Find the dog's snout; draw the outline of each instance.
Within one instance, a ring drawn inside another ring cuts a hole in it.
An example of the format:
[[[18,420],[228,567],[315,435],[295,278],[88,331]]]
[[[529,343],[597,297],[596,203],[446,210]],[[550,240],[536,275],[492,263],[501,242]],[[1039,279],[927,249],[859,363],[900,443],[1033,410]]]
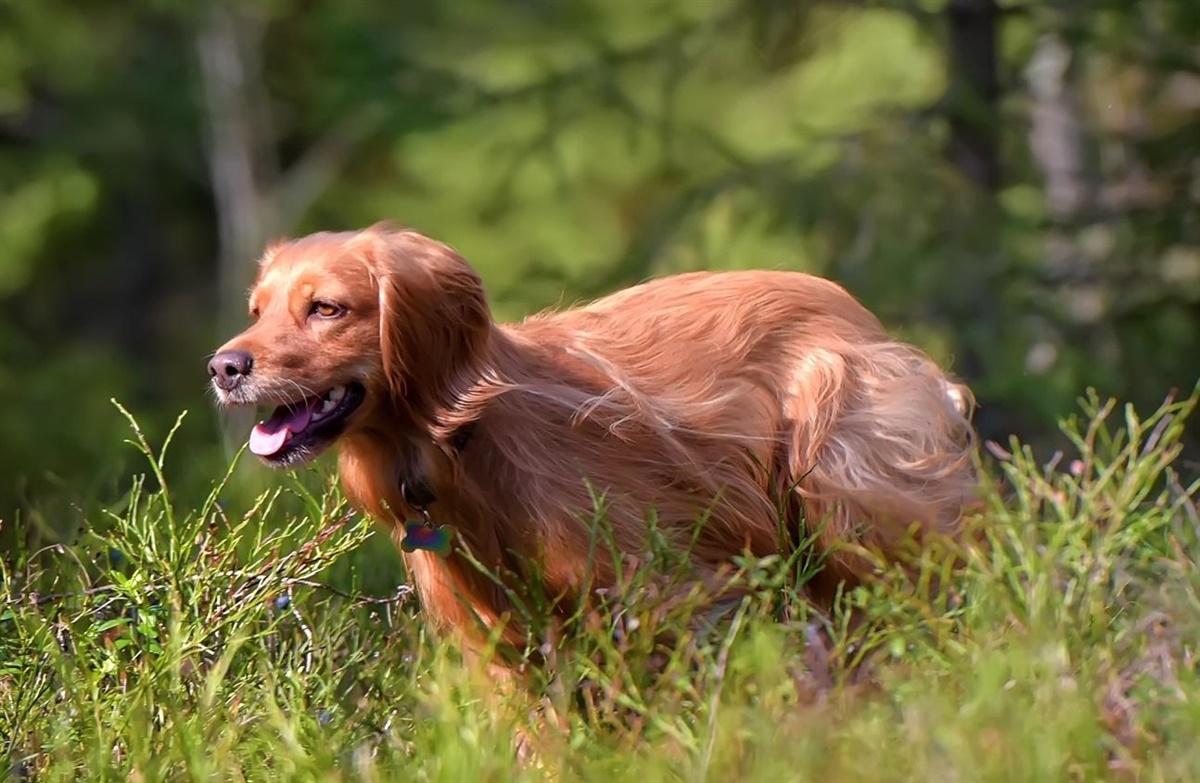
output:
[[[217,353],[210,361],[208,365],[208,371],[215,384],[223,390],[228,391],[234,389],[251,371],[253,363],[253,358],[248,352],[240,350],[228,350]]]

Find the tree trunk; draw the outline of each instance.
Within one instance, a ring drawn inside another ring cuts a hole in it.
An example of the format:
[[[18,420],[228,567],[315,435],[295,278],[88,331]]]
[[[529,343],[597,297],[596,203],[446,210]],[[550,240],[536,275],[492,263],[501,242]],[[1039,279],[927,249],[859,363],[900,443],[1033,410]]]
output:
[[[968,180],[987,193],[993,193],[999,185],[1000,169],[997,136],[1000,92],[997,56],[997,28],[999,13],[995,0],[951,0],[944,11],[948,27],[951,92],[949,119],[951,135],[947,152],[949,158]]]
[[[214,1],[196,40],[210,132],[208,153],[219,239],[218,278],[218,327],[222,335],[233,332],[244,320],[246,290],[252,281],[255,259],[275,227],[270,192],[272,186],[269,162],[273,159],[273,144],[266,119],[267,104],[261,79],[261,45],[264,22],[251,11]]]
[[[1042,173],[1045,193],[1044,202],[1049,223],[1042,273],[1066,319],[1060,324],[1041,324],[1042,340],[1030,352],[1046,358],[1045,362],[1033,362],[1029,369],[1036,373],[1048,371],[1054,364],[1066,329],[1071,342],[1105,364],[1117,362],[1120,348],[1109,316],[1111,295],[1100,266],[1105,259],[1104,240],[1113,230],[1097,220],[1096,201],[1099,190],[1098,174],[1090,167],[1083,118],[1083,104],[1075,79],[1075,53],[1054,33],[1046,33],[1039,41],[1025,72],[1031,99],[1029,141],[1032,157]],[[1090,250],[1081,239],[1086,231],[1092,238]]]

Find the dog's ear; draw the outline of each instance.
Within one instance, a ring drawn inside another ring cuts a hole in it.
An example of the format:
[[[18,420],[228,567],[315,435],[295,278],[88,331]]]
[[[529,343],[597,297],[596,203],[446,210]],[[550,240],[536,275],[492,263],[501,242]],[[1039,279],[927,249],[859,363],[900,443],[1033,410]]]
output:
[[[429,420],[454,403],[476,378],[493,322],[481,279],[471,266],[448,246],[414,232],[376,225],[363,234],[379,289],[380,335],[383,369],[395,400],[404,401],[417,418]]]

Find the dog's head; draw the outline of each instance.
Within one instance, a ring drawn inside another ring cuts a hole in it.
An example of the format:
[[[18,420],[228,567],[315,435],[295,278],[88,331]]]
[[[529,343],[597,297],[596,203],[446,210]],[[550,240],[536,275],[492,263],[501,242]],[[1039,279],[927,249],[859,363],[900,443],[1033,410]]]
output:
[[[491,318],[481,281],[469,264],[448,247],[414,232],[379,225],[360,232],[321,233],[273,245],[262,256],[257,280],[249,296],[250,327],[216,351],[208,368],[218,400],[224,406],[267,406],[273,413],[253,428],[249,449],[270,466],[293,466],[315,457],[347,433],[370,428],[395,428],[397,420],[420,424],[452,401],[482,352],[490,331]]]

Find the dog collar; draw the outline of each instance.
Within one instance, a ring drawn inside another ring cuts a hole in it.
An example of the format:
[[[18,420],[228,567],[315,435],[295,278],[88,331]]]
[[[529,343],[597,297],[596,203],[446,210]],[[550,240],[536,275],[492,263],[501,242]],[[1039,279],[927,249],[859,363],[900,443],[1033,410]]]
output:
[[[401,479],[400,484],[401,495],[406,505],[418,512],[420,519],[407,521],[404,525],[405,533],[400,548],[405,552],[428,551],[443,557],[449,554],[453,529],[447,525],[438,526],[433,523],[428,509],[436,500],[436,496],[427,482],[419,478]],[[468,425],[457,430],[449,439],[449,445],[457,456],[464,450],[473,433],[473,428]]]
[[[449,555],[452,529],[448,526],[436,526],[430,516],[428,506],[436,500],[428,485],[421,481],[401,481],[400,490],[405,503],[418,512],[420,519],[406,521],[404,525],[405,533],[400,545],[403,552],[429,551],[441,557]]]

